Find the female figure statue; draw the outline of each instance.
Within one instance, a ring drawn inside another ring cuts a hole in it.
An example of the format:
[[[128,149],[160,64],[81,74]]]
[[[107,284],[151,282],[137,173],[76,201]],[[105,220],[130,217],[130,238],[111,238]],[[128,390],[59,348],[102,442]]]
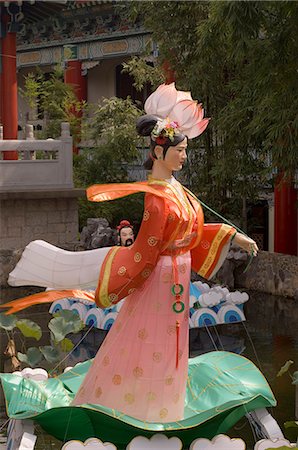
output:
[[[275,404],[271,391],[253,364],[236,355],[220,351],[210,357],[211,369],[198,360],[189,364],[188,353],[189,288],[191,269],[209,280],[217,271],[224,260],[232,240],[251,254],[256,255],[258,248],[254,241],[224,223],[205,224],[200,201],[174,178],[173,172],[181,170],[187,158],[187,140],[200,134],[207,127],[208,119],[203,119],[202,107],[192,100],[189,93],[176,91],[174,86],[161,86],[147,101],[145,108],[148,113],[137,121],[137,130],[140,136],[150,136],[150,153],[145,167],[153,171],[148,182],[91,186],[87,191],[88,198],[93,201],[110,200],[138,192],[146,192],[142,224],[134,243],[128,247],[118,246],[74,253],[62,250],[41,241],[35,241],[27,246],[20,261],[10,276],[10,283],[14,285],[28,284],[43,285],[57,290],[34,295],[8,304],[12,312],[31,305],[68,297],[93,298],[100,307],[107,308],[126,298],[115,323],[108,334],[70,405],[83,409],[98,404],[105,415],[115,411],[130,420],[138,420],[156,429],[156,423],[167,425],[182,420],[181,428],[192,428],[210,419],[232,425],[244,412],[239,406],[245,403],[247,409]],[[161,117],[160,113],[172,101],[172,94],[176,94],[172,112],[175,119]],[[64,290],[72,288],[82,289],[96,284],[98,279],[95,294],[76,290]],[[194,392],[199,381],[208,384],[199,392]],[[159,115],[152,115],[152,109],[159,110]],[[169,89],[171,95],[161,95]],[[226,420],[231,409],[231,421]],[[249,370],[249,383],[245,378]],[[242,372],[243,382],[239,381]],[[210,409],[210,415],[204,415]]]
[[[99,403],[146,421],[170,422],[182,419],[183,415],[188,365],[189,289],[191,267],[206,278],[213,277],[226,256],[232,238],[246,249],[256,251],[258,246],[250,239],[240,235],[230,225],[214,224],[204,224],[203,213],[199,203],[172,175],[173,171],[181,170],[186,159],[187,138],[174,127],[173,141],[165,133],[173,132],[171,127],[161,129],[157,137],[152,140],[152,133],[159,124],[159,119],[149,115],[140,118],[137,124],[138,132],[142,135],[150,133],[151,139],[150,161],[152,172],[148,185],[162,195],[146,194],[143,221],[134,245],[127,248],[114,248],[109,251],[101,268],[96,298],[100,306],[107,307],[127,297],[116,322],[98,353],[73,403],[77,405],[85,403]]]

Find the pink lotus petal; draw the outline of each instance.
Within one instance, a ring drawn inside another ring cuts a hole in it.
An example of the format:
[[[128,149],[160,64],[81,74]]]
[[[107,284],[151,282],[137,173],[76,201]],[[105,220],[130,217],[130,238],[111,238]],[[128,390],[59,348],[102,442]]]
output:
[[[190,92],[182,91],[177,91],[175,87],[175,83],[160,85],[147,99],[144,106],[146,113],[156,115],[162,119],[169,117],[170,120],[177,122],[181,131],[191,139],[201,134],[208,125],[209,119],[204,119],[204,110],[201,105],[192,99]]]
[[[159,95],[161,94],[166,85],[164,84],[162,84],[148,97],[145,103],[144,108],[147,114],[155,114],[155,112],[153,109],[155,105],[155,100],[156,94]]]
[[[198,104],[199,118],[199,120],[203,120],[204,116],[204,109],[202,108],[202,104],[200,104],[202,103]]]
[[[198,136],[204,132],[208,125],[210,119],[209,118],[205,118],[190,128],[188,129],[184,129],[183,132],[189,139],[192,139]]]
[[[177,101],[177,92],[174,86],[172,87],[167,89],[162,92],[162,95],[159,96],[157,103],[157,112],[156,114],[160,117],[164,118],[168,117],[171,111],[175,105]]]
[[[193,102],[196,103],[196,112],[193,117],[195,118],[196,117],[198,118],[197,121],[200,121],[204,119],[204,110],[201,103],[199,105],[197,102]],[[189,121],[189,125],[188,128],[191,128],[191,121]],[[194,108],[194,105],[191,106]]]
[[[162,118],[167,118],[168,114],[175,104],[177,99],[177,91],[175,87],[175,82],[170,84],[164,84],[158,87],[148,98],[145,103],[144,108],[147,114],[153,114],[158,116]]]
[[[191,100],[193,101],[191,94],[191,92],[187,91],[177,91],[177,101],[187,100]]]
[[[200,109],[198,109],[197,102],[190,100],[182,100],[176,104],[170,114],[171,120],[176,120],[179,124],[179,128],[183,127],[184,128],[190,128],[196,123],[200,120]]]

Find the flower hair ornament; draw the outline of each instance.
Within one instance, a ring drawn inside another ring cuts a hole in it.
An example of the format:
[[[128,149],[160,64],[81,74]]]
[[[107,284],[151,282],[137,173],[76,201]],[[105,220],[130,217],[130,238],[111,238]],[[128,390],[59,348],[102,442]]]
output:
[[[144,108],[147,114],[158,116],[159,119],[151,134],[151,138],[158,144],[165,143],[167,137],[173,142],[175,134],[181,133],[188,137],[188,139],[192,139],[203,133],[209,122],[210,118],[204,118],[204,110],[201,104],[191,98],[191,92],[177,91],[175,87],[175,83],[160,85],[146,100]]]
[[[161,145],[165,143],[167,138],[171,141],[173,142],[174,140],[175,135],[179,133],[178,127],[178,123],[175,121],[171,121],[169,120],[171,119],[167,118],[163,120],[158,120],[151,134],[151,138],[158,144]]]

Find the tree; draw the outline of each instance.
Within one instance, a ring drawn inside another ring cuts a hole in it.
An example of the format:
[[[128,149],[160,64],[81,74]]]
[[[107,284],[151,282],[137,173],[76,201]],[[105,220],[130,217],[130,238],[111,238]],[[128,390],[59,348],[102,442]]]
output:
[[[261,190],[272,187],[272,167],[291,172],[297,168],[298,157],[297,146],[297,92],[295,88],[297,76],[297,49],[298,5],[294,2],[238,1],[152,2],[133,2],[133,15],[141,15],[147,29],[152,31],[153,40],[158,43],[159,53],[157,64],[160,71],[165,60],[175,71],[178,89],[191,90],[193,97],[204,103],[207,115],[212,118],[206,133],[190,145],[191,163],[188,172],[188,181],[192,189],[215,208],[233,215],[242,205],[243,225],[245,224],[247,201],[255,199]],[[140,73],[134,60],[134,72],[137,79]]]
[[[25,81],[25,87],[21,94],[26,98],[31,109],[39,112],[32,120],[45,117],[45,127],[40,135],[43,138],[60,136],[61,122],[66,121],[70,123],[72,135],[75,143],[81,140],[81,134],[85,140],[81,144],[81,151],[79,155],[74,155],[74,178],[75,186],[84,188],[95,183],[111,183],[128,181],[128,174],[129,164],[138,160],[139,156],[138,146],[142,145],[142,141],[137,135],[135,128],[135,119],[142,114],[142,110],[129,99],[124,100],[116,98],[105,99],[92,110],[85,102],[78,102],[72,87],[63,82],[63,72],[57,67],[47,80],[41,72],[27,74]],[[79,221],[81,227],[85,225],[88,217],[104,217],[115,227],[129,213],[129,219],[133,222],[139,222],[141,217],[143,205],[143,195],[136,195],[134,199],[126,198],[101,204],[91,203],[84,199],[79,199]],[[85,113],[82,119],[76,113],[81,110]],[[87,117],[86,112],[90,113],[90,118]]]
[[[75,144],[80,141],[81,128],[80,126],[81,118],[76,112],[84,112],[87,106],[85,102],[79,102],[76,97],[73,87],[64,83],[64,74],[62,69],[58,65],[48,78],[40,71],[33,73],[29,73],[25,78],[24,89],[20,89],[21,94],[27,101],[32,113],[31,120],[43,119],[44,123],[44,127],[40,135],[41,138],[56,138],[60,136],[61,128],[61,122],[68,122],[70,125],[70,130]]]
[[[142,139],[136,134],[135,121],[143,113],[129,98],[125,100],[117,98],[104,99],[96,108],[85,130],[85,138],[92,142],[92,146],[82,150],[80,156],[75,156],[74,163],[75,182],[76,186],[85,187],[92,184],[101,183],[116,183],[128,181],[128,169],[130,163],[138,161],[139,155],[138,147],[142,144]],[[138,195],[133,198],[129,197],[111,202],[97,203],[88,202],[84,199],[80,201],[80,226],[84,225],[88,217],[104,217],[114,226],[128,214],[131,221],[140,221],[143,206],[142,195]]]
[[[61,361],[62,357],[73,349],[74,345],[70,338],[65,336],[75,334],[81,331],[85,326],[81,319],[74,311],[61,310],[53,314],[54,317],[49,321],[48,326],[47,340],[49,345],[37,346],[28,346],[27,338],[29,338],[29,343],[34,339],[39,342],[43,335],[41,327],[36,323],[28,319],[20,319],[15,315],[6,315],[0,312],[0,328],[6,332],[8,342],[5,355],[11,359],[9,368],[11,372],[19,369],[22,362],[25,366],[36,367],[44,367],[48,369],[54,363]],[[16,348],[15,335],[15,329],[19,330],[18,343],[26,353],[18,352]]]

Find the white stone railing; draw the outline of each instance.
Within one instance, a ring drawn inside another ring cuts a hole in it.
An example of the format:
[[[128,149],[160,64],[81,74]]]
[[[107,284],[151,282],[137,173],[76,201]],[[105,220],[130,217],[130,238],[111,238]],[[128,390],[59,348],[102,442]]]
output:
[[[72,145],[72,140],[68,123],[61,123],[61,135],[60,139],[35,140],[33,133],[33,125],[26,125],[26,140],[3,140],[3,136],[2,127],[0,127],[0,154],[9,151],[14,151],[18,152],[19,160],[0,160],[0,191],[8,191],[31,190],[48,189],[73,188]]]

